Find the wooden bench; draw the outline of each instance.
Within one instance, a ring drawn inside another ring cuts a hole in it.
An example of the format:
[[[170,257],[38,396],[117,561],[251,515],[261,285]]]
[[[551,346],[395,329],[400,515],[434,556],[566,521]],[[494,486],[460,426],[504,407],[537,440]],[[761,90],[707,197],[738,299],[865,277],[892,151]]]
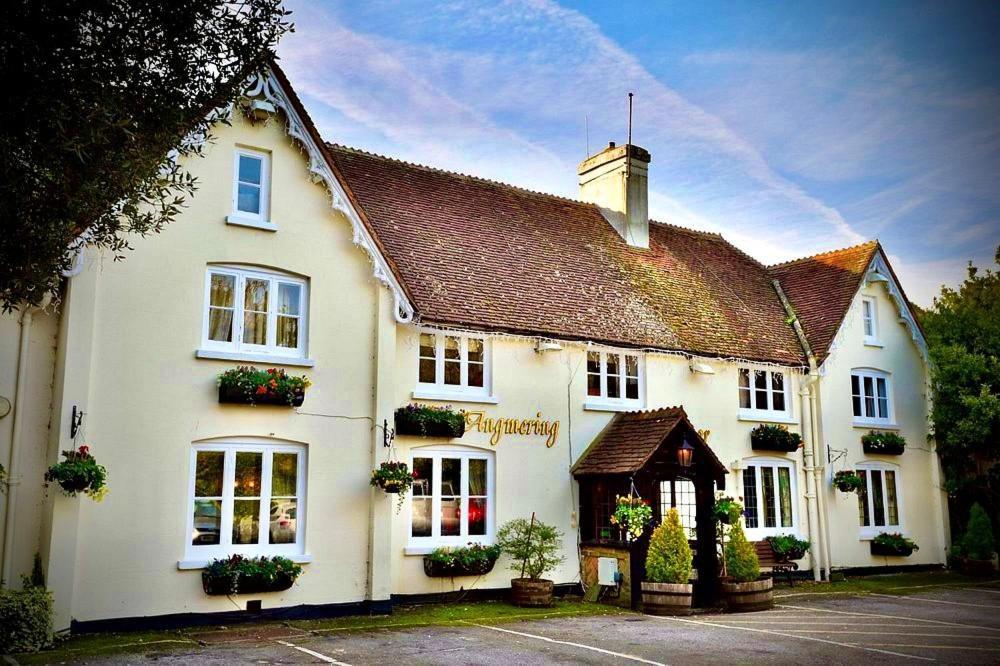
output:
[[[776,576],[782,573],[786,574],[790,586],[794,587],[792,572],[798,570],[798,564],[783,557],[779,558],[767,540],[754,542],[754,544],[761,569],[770,569],[771,573]]]

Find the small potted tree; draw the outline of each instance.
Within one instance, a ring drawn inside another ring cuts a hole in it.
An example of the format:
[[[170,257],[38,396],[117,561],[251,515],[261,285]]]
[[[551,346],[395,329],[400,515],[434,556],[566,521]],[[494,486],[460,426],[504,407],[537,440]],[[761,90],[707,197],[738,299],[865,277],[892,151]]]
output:
[[[842,470],[835,473],[833,479],[833,484],[840,492],[847,493],[857,492],[863,487],[864,483],[863,479],[854,470]]]
[[[963,573],[976,576],[988,576],[994,572],[993,555],[996,546],[990,520],[986,512],[979,503],[974,503],[971,509],[967,529],[964,536],[961,540],[961,549],[965,554],[960,560]]]
[[[691,613],[693,586],[689,581],[692,570],[692,554],[685,530],[681,523],[676,508],[671,508],[663,521],[653,532],[651,536],[645,565],[646,571],[646,580],[641,583],[643,609],[645,613],[656,615],[686,615]]]
[[[531,519],[518,518],[505,523],[498,532],[497,542],[503,552],[512,557],[511,570],[521,575],[511,580],[512,595],[511,600],[516,605],[526,607],[544,607],[552,605],[554,584],[551,580],[542,579],[542,576],[563,562],[565,558],[560,554],[560,541],[563,535],[559,530],[540,521],[532,514]]]
[[[729,611],[741,612],[767,610],[773,607],[773,578],[761,576],[759,562],[754,545],[747,540],[741,524],[737,522],[730,528],[728,541],[725,546],[724,556],[728,577],[721,582]]]

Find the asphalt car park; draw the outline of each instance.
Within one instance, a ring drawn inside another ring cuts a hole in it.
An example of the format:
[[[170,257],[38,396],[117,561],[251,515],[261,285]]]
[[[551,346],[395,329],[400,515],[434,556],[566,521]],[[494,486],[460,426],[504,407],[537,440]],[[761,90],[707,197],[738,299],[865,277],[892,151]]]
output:
[[[867,664],[929,662],[970,664],[1000,663],[1000,581],[985,581],[980,585],[960,589],[930,586],[904,594],[830,595],[782,590],[773,610],[743,614],[701,614],[680,618],[664,618],[628,613],[609,615],[566,616],[498,623],[470,620],[442,626],[359,629],[309,629],[288,625],[249,626],[235,629],[193,630],[182,635],[189,645],[150,646],[142,652],[82,659],[88,663],[136,663],[151,659],[163,663],[229,664],[234,663],[321,663],[357,666],[372,664],[474,664],[510,666],[514,664],[656,664],[783,663],[837,664],[863,661]]]

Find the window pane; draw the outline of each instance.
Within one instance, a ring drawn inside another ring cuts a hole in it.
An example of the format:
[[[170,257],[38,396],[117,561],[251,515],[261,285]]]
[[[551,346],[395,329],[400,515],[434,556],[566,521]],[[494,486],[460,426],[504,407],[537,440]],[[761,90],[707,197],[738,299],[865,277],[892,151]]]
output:
[[[447,336],[444,341],[444,383],[448,385],[460,385],[461,381],[460,346],[460,342],[459,338]]]
[[[428,537],[432,535],[432,525],[431,521],[432,501],[429,497],[423,497],[419,498],[415,497],[412,502],[412,513],[411,536],[416,537]]]
[[[861,407],[860,382],[859,376],[853,374],[851,378],[853,413],[855,417],[862,417],[863,413]]]
[[[233,517],[232,544],[255,544],[259,542],[259,527],[260,499],[252,500],[234,500],[233,507]]]
[[[767,371],[754,370],[755,404],[755,408],[759,410],[768,410],[767,397]]]
[[[274,544],[281,544],[294,543],[296,535],[297,500],[293,498],[288,498],[277,500],[272,500],[270,506],[269,543]]]
[[[471,536],[480,536],[486,534],[487,498],[473,498],[469,500],[469,523],[468,534]]]
[[[432,493],[431,485],[432,481],[432,472],[433,462],[431,458],[414,458],[412,474],[414,478],[412,489],[412,496],[430,496]]]
[[[455,498],[451,499],[441,499],[441,536],[456,536],[460,534],[461,530],[461,511],[460,506],[461,502],[460,498]]]
[[[870,526],[870,520],[867,503],[868,503],[867,482],[868,482],[866,470],[861,469],[856,471],[862,480],[862,484],[858,492],[859,514],[859,519],[862,526]]]
[[[739,369],[738,373],[739,383],[739,406],[743,409],[751,409],[751,397],[750,388],[749,369]]]
[[[267,314],[245,313],[244,318],[244,323],[243,342],[250,344],[262,345],[266,344]]]
[[[621,369],[620,362],[620,356],[617,354],[606,354],[607,376],[607,398],[618,398],[621,396],[620,387],[620,373]]]
[[[424,383],[435,383],[435,377],[436,373],[435,360],[431,359],[420,359],[419,364],[419,382]]]
[[[587,378],[587,394],[590,396],[601,396],[600,385],[600,378],[599,374],[592,374],[588,373]]]
[[[240,155],[239,162],[239,181],[246,183],[261,184],[261,171],[262,161],[260,158],[244,155]]]
[[[238,191],[237,208],[240,211],[255,214],[260,214],[260,190],[259,186],[240,183],[237,187]]]
[[[470,458],[468,463],[469,467],[469,485],[468,494],[471,496],[481,496],[487,494],[487,461],[484,459]]]
[[[784,375],[779,372],[772,372],[771,375],[773,409],[777,411],[785,411],[784,381]]]
[[[874,392],[872,377],[863,377],[864,397],[864,415],[867,417],[875,417]]]
[[[297,494],[297,475],[298,453],[274,453],[272,460],[272,474],[271,497],[282,497],[293,496]]]
[[[587,354],[587,372],[589,373],[600,374],[600,352],[590,351]]]
[[[745,509],[745,522],[747,528],[758,528],[758,502],[756,486],[756,467],[751,466],[743,469],[743,478]]]
[[[225,453],[221,451],[198,451],[196,457],[195,497],[222,497],[223,479]]]
[[[468,367],[468,386],[473,387],[483,387],[484,383],[483,377],[484,373],[484,365],[479,363],[470,363]]]
[[[895,477],[895,471],[885,471],[886,495],[886,502],[888,513],[888,525],[894,526],[899,525],[898,508]]]
[[[876,381],[877,396],[878,414],[878,418],[888,419],[888,404],[886,380],[883,378],[877,378]]]
[[[875,526],[885,526],[885,507],[882,482],[882,472],[878,470],[871,470],[872,501],[873,519]]]
[[[460,339],[456,337],[446,336],[444,342],[444,359],[460,360]]]
[[[420,337],[419,354],[420,357],[432,358],[432,359],[436,357],[436,336],[433,334],[421,333]]]
[[[638,357],[629,355],[625,355],[625,363],[626,377],[638,377]]]
[[[298,337],[299,333],[298,329],[299,321],[298,317],[289,317],[279,316],[277,319],[277,346],[294,349],[298,347]]]
[[[674,497],[676,501],[674,507],[677,508],[682,526],[689,530],[694,530],[696,527],[696,494],[694,483],[687,479],[679,478],[674,481]]]
[[[781,516],[781,527],[792,527],[792,506],[790,482],[790,468],[780,467],[778,471],[779,496]]]
[[[269,282],[265,280],[249,278],[245,280],[245,295],[244,306],[247,311],[251,311],[266,312],[268,307],[268,298]]]
[[[468,352],[468,362],[483,362],[483,348],[484,344],[482,339],[474,338],[467,338]]]
[[[222,307],[233,307],[235,294],[235,276],[230,275],[216,274],[211,274],[210,295],[210,305]]]
[[[259,497],[261,488],[262,466],[262,452],[237,452],[234,489],[234,496],[239,497]]]
[[[209,339],[214,341],[231,342],[232,338],[233,310],[209,307]]]
[[[300,314],[299,309],[301,290],[301,286],[296,284],[282,283],[278,283],[278,314],[296,315]]]
[[[638,399],[639,397],[638,378],[632,377],[626,377],[625,396],[628,399]]]
[[[864,333],[867,336],[872,336],[873,334],[872,310],[870,301],[866,300],[862,301],[863,309]]]
[[[265,280],[248,278],[245,282],[244,307],[245,309],[243,342],[253,344],[266,345],[268,296],[269,283]]]
[[[441,458],[441,489],[440,494],[443,496],[457,496],[461,495],[461,460],[457,458]]]
[[[192,539],[192,545],[216,545],[220,544],[221,526],[221,500],[195,500],[194,509]]]
[[[775,516],[776,509],[773,467],[760,467],[761,474],[762,488],[764,507],[764,527],[776,527],[777,523]]]

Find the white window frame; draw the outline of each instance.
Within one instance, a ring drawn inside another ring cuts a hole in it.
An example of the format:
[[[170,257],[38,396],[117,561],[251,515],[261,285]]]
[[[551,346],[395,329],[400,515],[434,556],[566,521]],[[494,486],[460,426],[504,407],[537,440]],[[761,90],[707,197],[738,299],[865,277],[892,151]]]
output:
[[[490,338],[484,335],[427,328],[422,328],[418,330],[416,349],[417,362],[416,367],[415,388],[411,396],[416,399],[465,401],[497,403],[491,391],[492,381],[492,351]],[[446,337],[459,338],[460,385],[444,384],[444,346]],[[435,382],[420,382],[420,336],[423,334],[435,335]],[[479,339],[483,345],[483,387],[468,386],[468,343],[469,339]]]
[[[213,351],[230,353],[233,360],[241,360],[265,362],[273,358],[276,362],[285,359],[305,359],[307,351],[309,297],[307,280],[286,274],[231,266],[209,265],[206,270],[204,293],[201,351]],[[235,277],[235,289],[232,342],[216,341],[209,338],[210,329],[211,283],[213,274]],[[268,281],[267,344],[261,345],[243,342],[245,295],[245,283],[248,278]],[[277,346],[277,297],[280,283],[294,284],[300,288],[298,343],[296,348]],[[199,353],[201,357],[220,358],[224,356]]]
[[[737,395],[738,419],[743,420],[788,423],[794,423],[793,410],[793,393],[791,389],[791,373],[782,369],[741,366],[737,370]],[[756,408],[756,394],[755,379],[756,373],[766,373],[766,409]],[[773,387],[772,374],[782,375],[782,392],[784,396],[784,410],[774,409],[774,396],[776,392]],[[740,385],[740,376],[743,371],[748,372],[749,385],[748,390],[751,407],[747,408],[740,406],[743,389]]]
[[[865,470],[866,493],[865,498],[865,507],[869,520],[869,526],[865,526],[859,522],[859,539],[864,540],[870,540],[882,532],[895,533],[905,533],[903,510],[904,505],[901,478],[901,467],[895,464],[877,461],[865,461],[855,464],[855,470]],[[886,523],[883,527],[874,525],[874,515],[872,471],[880,471]],[[888,524],[889,519],[887,486],[885,476],[886,471],[894,472],[896,495],[896,505],[898,524],[892,525]],[[860,493],[857,500],[861,500]]]
[[[231,213],[226,219],[226,223],[260,228],[273,231],[278,227],[270,220],[270,154],[266,152],[243,147],[237,147],[234,152],[233,165],[233,175]],[[238,206],[239,174],[240,157],[250,157],[261,161],[260,206],[260,210],[257,214],[240,210]]]
[[[790,534],[799,536],[800,530],[797,483],[797,465],[791,460],[768,457],[752,457],[743,460],[739,470],[739,477],[745,509],[747,505],[747,489],[744,485],[743,471],[749,467],[756,467],[754,491],[757,499],[757,528],[746,527],[747,538],[751,541],[759,541],[769,536],[776,536],[780,534]],[[764,515],[765,508],[763,490],[763,469],[770,470],[774,481],[776,520],[776,527],[764,527]],[[781,526],[782,520],[778,468],[786,468],[790,470],[789,475],[791,507],[791,526]]]
[[[496,528],[495,456],[492,451],[460,447],[422,447],[411,450],[409,465],[411,470],[415,469],[413,461],[417,458],[431,458],[433,467],[431,486],[431,497],[432,535],[427,537],[412,537],[413,505],[415,501],[413,492],[408,493],[407,545],[406,549],[409,554],[425,554],[438,547],[458,547],[473,543],[488,545],[494,544]],[[462,487],[461,492],[461,523],[460,534],[455,536],[441,536],[440,531],[441,499],[441,476],[442,462],[444,458],[461,458]],[[485,460],[487,465],[487,505],[486,528],[484,535],[468,535],[468,509],[469,503],[468,462],[471,458]]]
[[[851,372],[851,409],[854,425],[858,427],[869,427],[873,426],[895,428],[894,404],[891,377],[890,373],[872,368],[853,368]],[[883,380],[886,388],[886,417],[878,417],[878,380]],[[868,414],[864,384],[866,378],[871,380],[874,393],[873,397],[876,417]],[[855,395],[853,389],[854,377],[858,378],[859,393],[862,415],[854,415],[853,402]]]
[[[640,352],[631,350],[589,347],[584,352],[584,386],[585,396],[584,409],[599,411],[626,411],[642,409],[645,404],[646,387],[645,382],[645,375],[646,355]],[[637,361],[638,381],[638,398],[632,399],[626,398],[626,382],[627,374],[626,365],[628,356],[635,357]],[[620,395],[616,398],[608,397],[607,381],[608,375],[608,356],[618,355],[619,359],[619,370],[618,375]],[[589,377],[588,365],[590,352],[599,354],[600,396],[593,396],[588,393]]]
[[[879,339],[878,314],[878,300],[872,296],[863,296],[861,300],[862,329],[864,342],[865,345],[882,347],[882,343]]]
[[[185,557],[187,564],[200,565],[212,559],[237,554],[249,556],[280,555],[299,561],[304,561],[307,499],[307,446],[287,443],[274,443],[239,441],[195,443],[191,448],[187,500],[185,507],[187,514],[185,525]],[[221,451],[225,453],[223,481],[221,533],[219,545],[193,545],[195,488],[197,457],[199,451]],[[236,452],[260,452],[264,454],[262,458],[262,480],[259,537],[265,543],[232,545],[232,530]],[[296,542],[288,544],[267,544],[270,509],[272,457],[274,453],[296,453],[298,457],[296,497],[298,502],[296,509]]]

